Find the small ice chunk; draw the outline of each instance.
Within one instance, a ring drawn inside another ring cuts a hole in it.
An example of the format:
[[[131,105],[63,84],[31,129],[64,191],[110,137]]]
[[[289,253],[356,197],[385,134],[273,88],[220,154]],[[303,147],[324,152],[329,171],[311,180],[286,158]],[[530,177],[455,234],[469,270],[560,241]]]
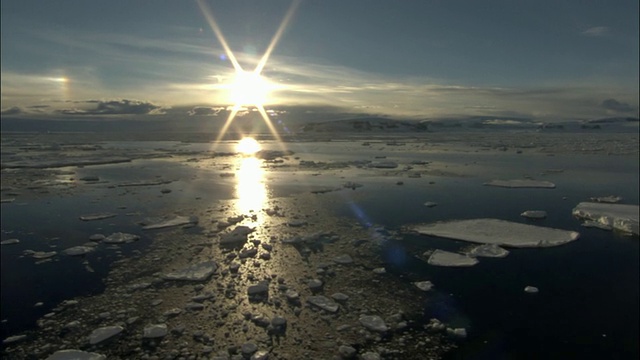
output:
[[[240,225],[242,226],[238,226],[228,233],[220,235],[220,245],[223,246],[232,246],[230,245],[236,246],[243,245],[247,240],[247,235],[251,233],[254,229],[247,226]]]
[[[27,337],[26,335],[14,335],[16,336],[11,336],[4,339],[2,343],[4,345],[16,343],[24,340],[28,338]]]
[[[530,293],[538,293],[539,291],[540,290],[536,287],[532,286],[526,286],[524,289],[525,292]]]
[[[62,252],[66,255],[73,256],[79,256],[87,254],[94,251],[95,249],[94,247],[84,246],[77,246],[66,249]]]
[[[366,328],[371,331],[378,332],[382,333],[387,331],[388,329],[387,325],[381,317],[376,315],[361,315],[359,318],[359,322]]]
[[[447,334],[449,334],[451,336],[459,338],[466,338],[467,336],[467,332],[465,328],[447,328]]]
[[[386,269],[383,267],[379,267],[381,268],[377,268],[373,269],[373,271],[374,273],[379,275],[384,274],[386,273]]]
[[[517,179],[513,180],[494,180],[484,183],[484,185],[489,186],[503,187],[510,188],[543,188],[552,189],[557,186],[553,183],[548,181],[544,181],[527,179]]]
[[[31,254],[31,256],[35,259],[47,259],[57,255],[57,252],[56,251],[46,252],[40,251],[38,251]]]
[[[368,166],[372,168],[392,169],[398,167],[398,164],[392,161],[373,161],[375,162],[371,162]]]
[[[11,239],[5,240],[0,242],[0,245],[11,245],[20,243],[20,241],[21,240],[13,238],[15,239]]]
[[[547,215],[546,211],[536,210],[527,210],[520,214],[523,218],[524,217],[532,219],[544,219],[548,216]]]
[[[151,221],[145,222],[142,228],[145,230],[158,229],[185,225],[192,224],[198,224],[198,218],[194,216],[176,216],[172,218],[165,218],[157,220],[152,218]]]
[[[612,231],[613,229],[611,226],[594,221],[589,220],[585,220],[581,225],[581,226],[589,228],[596,228],[607,231]]]
[[[217,265],[214,260],[198,263],[177,271],[171,272],[161,276],[166,280],[193,281],[203,281],[208,279],[217,269]]]
[[[514,247],[548,247],[561,245],[578,239],[580,234],[576,232],[544,227],[529,225],[496,219],[472,219],[468,220],[458,220],[419,225],[414,226],[411,228],[421,234],[465,241],[484,244],[493,244]]]
[[[92,234],[89,238],[90,241],[99,242],[105,239],[105,236],[103,234],[95,233],[97,234]]]
[[[290,227],[301,227],[307,225],[307,221],[303,220],[293,220],[291,221],[290,221],[286,224]]]
[[[307,298],[307,302],[315,306],[332,313],[336,313],[339,309],[339,305],[328,298],[324,296],[320,295],[316,296],[311,296]]]
[[[69,349],[65,350],[61,350],[57,351],[45,359],[48,360],[105,360],[108,358],[105,356],[97,353],[87,352],[79,350],[73,349]]]
[[[143,330],[143,338],[150,339],[157,338],[161,338],[167,335],[168,331],[167,325],[165,324],[156,324],[145,327]]]
[[[134,241],[139,240],[140,237],[137,235],[119,232],[116,232],[103,239],[103,242],[109,244],[116,244],[129,243]]]
[[[0,199],[0,203],[11,203],[15,201],[15,198],[3,198],[5,199]]]
[[[78,218],[83,221],[91,221],[105,219],[115,217],[117,216],[117,214],[111,213],[95,213],[97,214],[93,214],[83,215]]]
[[[581,202],[573,209],[572,214],[576,217],[597,222],[603,225],[612,227],[614,229],[628,233],[639,235],[639,215],[640,209],[638,205],[611,204],[607,203],[585,202]]]
[[[335,263],[344,265],[353,263],[353,260],[350,255],[346,254],[342,254],[333,258],[333,260]]]
[[[424,291],[426,292],[431,290],[433,287],[433,283],[430,281],[422,281],[418,282],[414,282],[414,284],[419,290]]]
[[[594,202],[607,203],[617,203],[621,201],[622,201],[622,197],[618,196],[614,196],[610,195],[612,196],[595,197],[591,197],[590,200]]]
[[[469,255],[477,257],[481,257],[500,258],[505,257],[509,254],[508,250],[502,248],[495,244],[483,244],[485,245],[480,245],[471,249]]]
[[[476,265],[479,261],[475,258],[460,254],[441,250],[435,250],[431,255],[428,260],[428,264],[438,266],[458,267],[471,266]]]
[[[429,201],[424,203],[424,206],[429,207],[429,208],[434,207],[438,205],[436,202],[431,202]]]
[[[93,330],[89,337],[89,342],[91,345],[95,345],[121,333],[125,329],[121,326],[106,326]]]

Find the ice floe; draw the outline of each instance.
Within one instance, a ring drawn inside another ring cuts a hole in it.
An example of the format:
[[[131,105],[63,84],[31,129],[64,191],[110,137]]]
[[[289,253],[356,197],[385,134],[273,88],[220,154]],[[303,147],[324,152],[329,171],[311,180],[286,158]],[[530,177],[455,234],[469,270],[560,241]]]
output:
[[[526,286],[524,289],[525,292],[530,293],[538,293],[539,291],[540,290],[536,287],[532,286]]]
[[[66,249],[62,252],[66,255],[73,256],[79,256],[87,254],[94,251],[95,249],[94,247],[84,246],[77,246]]]
[[[100,343],[108,339],[121,333],[125,329],[121,326],[105,326],[107,327],[102,327],[94,330],[89,336],[89,344],[94,345]]]
[[[538,210],[527,210],[520,214],[523,218],[524,217],[531,219],[544,219],[548,216],[547,215],[546,211]]]
[[[622,197],[618,196],[605,196],[601,197],[591,197],[590,200],[594,202],[607,203],[617,203],[621,201],[622,201]]]
[[[65,350],[61,350],[57,351],[45,359],[48,360],[105,360],[108,358],[105,356],[97,353],[87,352],[79,350],[73,349],[69,349]]]
[[[502,248],[495,244],[485,244],[472,248],[469,252],[469,256],[482,257],[500,258],[505,257],[509,254],[508,250]]]
[[[430,291],[433,287],[433,283],[430,281],[421,281],[419,282],[415,282],[413,283],[419,290],[424,291]]]
[[[0,242],[0,245],[12,245],[20,243],[20,241],[21,240],[13,238],[15,239],[11,239],[5,240]]]
[[[127,233],[117,232],[106,237],[101,241],[108,244],[117,244],[128,243],[139,240],[141,238],[137,235]]]
[[[457,220],[418,225],[409,228],[421,234],[484,244],[493,244],[514,247],[547,247],[560,245],[579,239],[579,233],[571,231],[523,224],[497,219],[486,218],[483,219]]]
[[[361,325],[371,331],[377,332],[381,332],[381,333],[385,332],[389,329],[386,324],[382,318],[376,315],[362,315],[358,318]]]
[[[83,215],[79,217],[80,220],[85,221],[91,221],[104,219],[111,218],[117,216],[117,214],[111,213],[96,213],[98,214],[93,214]]]
[[[198,223],[198,217],[194,216],[176,216],[172,218],[147,219],[142,222],[143,226],[142,229],[145,230],[159,229],[163,228],[179,226]]]
[[[534,180],[526,179],[516,179],[514,180],[492,180],[488,182],[484,183],[484,185],[489,186],[503,187],[510,188],[545,188],[552,189],[556,187],[554,183],[547,181]]]
[[[220,235],[220,246],[238,246],[243,245],[247,240],[247,235],[254,231],[254,229],[247,226],[240,225],[242,226],[238,226],[228,233]]]
[[[320,295],[316,296],[311,296],[307,298],[307,302],[313,305],[329,312],[334,313],[338,311],[339,307],[339,305],[328,298],[324,296]]]
[[[603,225],[603,228],[610,227],[620,231],[637,235],[639,234],[639,205],[634,205],[616,204],[592,202],[581,202],[573,209],[572,214],[577,217],[595,222]]]
[[[203,281],[208,279],[216,270],[218,266],[216,262],[211,260],[209,261],[198,263],[177,271],[171,272],[161,276],[166,280],[194,281]]]
[[[438,266],[459,267],[463,267],[476,265],[479,261],[472,257],[465,255],[446,251],[440,250],[435,250],[428,259],[428,264]]]

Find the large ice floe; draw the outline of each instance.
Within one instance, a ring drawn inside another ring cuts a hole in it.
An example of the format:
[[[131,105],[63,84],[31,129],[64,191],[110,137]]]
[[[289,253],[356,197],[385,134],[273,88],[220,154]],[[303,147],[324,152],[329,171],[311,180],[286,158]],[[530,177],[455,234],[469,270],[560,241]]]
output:
[[[488,182],[484,183],[484,185],[489,186],[503,187],[510,188],[543,188],[552,189],[557,186],[553,183],[548,181],[544,181],[527,179],[516,179],[514,180],[492,180]]]
[[[579,238],[578,232],[529,225],[496,219],[485,218],[483,219],[457,220],[416,225],[409,228],[421,234],[484,244],[491,244],[522,248],[533,247],[548,247],[561,245],[575,240]]]
[[[639,235],[639,205],[634,205],[616,204],[597,202],[581,202],[573,209],[572,214],[577,217],[591,221],[603,226],[597,226],[603,228],[612,228],[626,233],[630,233],[635,235]]]

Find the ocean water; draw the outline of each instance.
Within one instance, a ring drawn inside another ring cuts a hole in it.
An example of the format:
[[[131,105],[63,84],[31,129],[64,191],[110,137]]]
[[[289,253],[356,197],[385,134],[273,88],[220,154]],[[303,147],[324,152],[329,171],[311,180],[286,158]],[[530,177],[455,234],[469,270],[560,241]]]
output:
[[[373,148],[347,142],[305,142],[286,144],[301,160],[326,161],[372,160],[384,153],[385,159],[406,164],[413,160],[431,161],[434,170],[417,178],[409,178],[397,170],[344,168],[332,170],[265,169],[266,196],[288,197],[317,188],[352,181],[364,185],[354,190],[345,189],[317,196],[319,206],[329,207],[337,217],[346,217],[366,228],[382,227],[396,236],[382,244],[379,256],[386,262],[389,275],[403,281],[431,280],[436,287],[424,305],[425,321],[433,316],[454,327],[467,327],[468,336],[448,358],[454,359],[638,358],[638,315],[640,266],[638,238],[584,227],[570,213],[577,204],[593,196],[620,195],[626,204],[639,204],[638,156],[516,154],[435,152],[425,154],[409,147]],[[85,186],[79,192],[54,192],[35,198],[2,205],[2,240],[19,237],[21,244],[2,247],[2,319],[8,321],[1,326],[3,338],[34,327],[35,322],[63,300],[101,292],[111,264],[124,256],[135,256],[136,251],[144,252],[151,240],[136,223],[144,218],[200,207],[215,207],[218,202],[234,199],[237,183],[235,178],[221,178],[218,173],[239,170],[233,159],[216,160],[193,166],[169,159],[140,159],[129,163],[70,168],[75,174],[61,177],[67,183],[83,176],[96,175],[105,183]],[[432,248],[456,251],[467,247],[467,243],[413,234],[403,230],[408,225],[446,220],[490,217],[581,232],[579,240],[559,247],[539,249],[513,249],[505,259],[482,258],[478,265],[468,268],[443,268],[431,266],[415,257]],[[59,255],[55,260],[37,265],[32,258],[19,256],[25,250],[58,251],[87,242],[89,235],[100,231],[106,235],[116,231],[142,234],[141,240],[116,250],[104,249],[87,255],[84,259]],[[176,148],[188,151],[211,151],[211,144],[111,142],[102,146],[135,151]],[[484,181],[528,177],[555,182],[557,189],[509,189],[483,186]],[[173,182],[161,186],[113,188],[109,186],[122,182],[165,178]],[[103,211],[116,212],[118,217],[93,222],[81,222],[78,216]],[[532,222],[519,216],[524,210],[546,210],[548,218]],[[537,295],[522,291],[529,284],[541,289]],[[439,204],[431,209],[423,205],[428,200]],[[166,196],[159,192],[162,187],[173,191]],[[216,151],[231,151],[232,146],[223,146]],[[42,300],[43,307],[32,306]]]

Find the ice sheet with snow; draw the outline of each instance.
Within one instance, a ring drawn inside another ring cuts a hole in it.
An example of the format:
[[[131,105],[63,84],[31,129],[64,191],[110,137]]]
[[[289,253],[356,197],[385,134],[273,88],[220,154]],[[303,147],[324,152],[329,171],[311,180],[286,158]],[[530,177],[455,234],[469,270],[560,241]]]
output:
[[[497,219],[487,218],[483,219],[457,220],[416,225],[409,228],[421,234],[484,244],[493,244],[511,247],[548,247],[561,245],[578,239],[580,233],[572,231],[529,225]]]
[[[572,214],[577,217],[595,222],[604,226],[602,228],[610,227],[617,230],[637,235],[639,234],[639,205],[616,204],[596,202],[581,202],[573,209]]]

